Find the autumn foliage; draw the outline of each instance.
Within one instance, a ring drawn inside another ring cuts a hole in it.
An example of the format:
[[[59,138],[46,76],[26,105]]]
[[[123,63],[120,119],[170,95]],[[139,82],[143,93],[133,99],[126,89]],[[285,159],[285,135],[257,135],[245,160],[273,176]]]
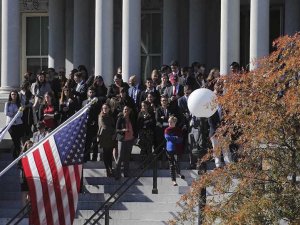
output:
[[[206,189],[210,193],[207,197],[202,213],[203,224],[212,224],[218,221],[222,224],[277,224],[281,221],[286,221],[290,224],[300,224],[300,182],[299,178],[300,168],[300,87],[299,83],[300,75],[300,33],[292,37],[285,36],[274,42],[275,51],[269,56],[257,62],[258,68],[253,71],[232,76],[225,76],[224,81],[225,93],[218,100],[224,111],[223,123],[217,132],[222,148],[234,143],[238,144],[237,161],[220,169],[215,169],[203,174],[192,186],[190,192],[183,196],[179,204],[183,206],[183,210],[179,219],[172,222],[178,224],[184,221],[193,219],[197,213],[196,206],[204,200],[200,197],[201,190]],[[203,161],[211,157],[207,156]]]

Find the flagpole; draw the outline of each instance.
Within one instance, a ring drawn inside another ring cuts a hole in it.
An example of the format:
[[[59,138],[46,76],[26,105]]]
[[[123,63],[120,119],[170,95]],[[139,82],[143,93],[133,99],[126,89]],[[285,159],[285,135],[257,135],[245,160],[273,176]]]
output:
[[[5,128],[1,133],[0,136],[0,142],[2,141],[6,132],[8,131],[15,121],[19,116],[24,109],[23,107],[20,107],[17,113]]]
[[[67,120],[60,125],[54,130],[43,138],[43,139],[36,143],[28,150],[20,155],[5,168],[0,172],[0,177],[5,174],[8,170],[18,162],[21,158],[25,156],[36,148],[35,146],[36,146],[45,140],[50,136],[55,134],[56,133],[62,128],[64,127],[70,122],[84,113],[90,106],[98,101],[97,97],[93,98],[91,102],[90,102],[82,108],[76,113]]]

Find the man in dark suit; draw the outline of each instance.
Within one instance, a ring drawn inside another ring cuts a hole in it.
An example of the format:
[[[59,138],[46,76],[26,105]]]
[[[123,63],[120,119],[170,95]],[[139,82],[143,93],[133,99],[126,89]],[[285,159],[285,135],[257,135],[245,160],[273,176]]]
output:
[[[181,77],[181,72],[179,68],[179,62],[177,60],[174,60],[170,63],[171,73],[169,74],[169,78],[171,75],[174,75],[178,77]]]
[[[182,76],[180,77],[179,78],[179,83],[184,86],[187,85],[189,85],[190,86],[192,90],[198,89],[200,87],[198,83],[197,82],[196,77],[195,79],[194,75],[190,70],[192,69],[189,67],[183,67],[182,69],[181,67],[181,72]]]
[[[173,101],[176,100],[184,95],[184,88],[183,86],[179,84],[178,80],[178,76],[174,75],[171,75],[169,79],[171,86],[167,87],[165,90],[164,95],[167,95],[169,99],[169,100]]]
[[[160,100],[160,95],[159,93],[155,88],[153,84],[153,82],[151,78],[147,78],[145,84],[146,85],[146,89],[141,92],[140,101],[141,102],[145,100],[146,100],[147,96],[147,94],[151,92],[155,97],[156,101],[156,102],[154,103],[159,104]]]
[[[192,89],[189,85],[185,85],[184,88],[184,96],[180,97],[178,100],[178,106],[180,110],[180,112],[184,114],[185,116],[186,114],[190,115],[190,110],[189,112],[187,101],[188,103],[188,98],[192,91]]]
[[[177,106],[177,102],[178,98],[182,97],[184,94],[183,86],[179,84],[178,80],[178,76],[174,75],[170,75],[172,76],[169,78],[171,85],[171,86],[166,88],[164,94],[165,95],[167,96],[170,102],[170,106],[173,107]]]
[[[76,98],[79,104],[78,103],[79,107],[82,103],[87,97],[87,90],[88,88],[86,84],[83,79],[83,76],[81,72],[76,72],[74,75],[74,80],[76,83],[75,89],[72,90],[72,92]]]
[[[100,102],[98,100],[96,103],[92,104],[90,108],[89,113],[87,124],[86,138],[85,147],[84,160],[85,162],[90,160],[90,149],[92,149],[92,153],[93,153],[92,159],[93,161],[97,161],[98,149],[97,141],[98,123],[98,114],[100,113],[101,107],[102,107]],[[95,88],[91,87],[88,88],[87,96],[88,98],[84,101],[82,103],[82,107],[83,107],[89,103],[95,97],[96,93],[96,92]]]
[[[141,93],[143,89],[141,85],[139,84],[137,84],[136,75],[131,75],[133,76],[130,76],[128,83],[130,87],[128,90],[128,94],[134,101],[136,106],[136,110],[138,110],[140,107],[140,99]]]

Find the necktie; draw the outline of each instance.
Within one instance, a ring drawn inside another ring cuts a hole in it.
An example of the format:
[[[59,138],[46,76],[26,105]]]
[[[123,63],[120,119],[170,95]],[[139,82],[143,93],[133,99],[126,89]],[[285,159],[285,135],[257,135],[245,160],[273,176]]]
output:
[[[176,86],[173,86],[173,95],[176,96]]]
[[[137,91],[136,87],[134,87],[133,90],[133,96],[132,96],[136,104]]]

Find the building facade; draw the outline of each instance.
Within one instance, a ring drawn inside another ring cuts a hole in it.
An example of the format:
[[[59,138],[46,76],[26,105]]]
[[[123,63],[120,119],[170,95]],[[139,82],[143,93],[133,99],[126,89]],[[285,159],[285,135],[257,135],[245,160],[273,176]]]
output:
[[[251,69],[255,68],[253,61],[268,54],[272,49],[272,41],[278,37],[285,34],[291,35],[300,30],[300,0],[295,0],[1,0],[1,72],[0,93],[5,94],[13,88],[19,87],[23,74],[27,71],[35,72],[51,67],[57,69],[64,67],[67,74],[79,65],[84,65],[88,68],[90,73],[103,76],[106,83],[110,84],[117,67],[122,66],[123,79],[127,82],[130,75],[135,74],[142,80],[149,76],[153,68],[159,68],[163,64],[169,64],[173,59],[177,59],[181,66],[186,66],[195,61],[206,64],[207,68],[219,67],[222,75],[228,73],[230,63],[235,60],[245,67],[249,65]]]

